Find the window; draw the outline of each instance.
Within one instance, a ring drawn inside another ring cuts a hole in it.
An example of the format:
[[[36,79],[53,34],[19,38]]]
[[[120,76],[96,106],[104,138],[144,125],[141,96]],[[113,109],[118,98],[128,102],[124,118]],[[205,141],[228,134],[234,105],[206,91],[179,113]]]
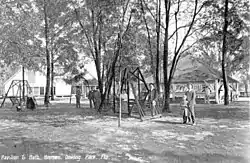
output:
[[[45,94],[44,87],[40,87],[40,95],[44,95]]]
[[[34,87],[33,90],[33,94],[35,95],[39,95],[39,87]]]
[[[73,86],[71,88],[71,94],[76,94],[76,88],[77,87]]]

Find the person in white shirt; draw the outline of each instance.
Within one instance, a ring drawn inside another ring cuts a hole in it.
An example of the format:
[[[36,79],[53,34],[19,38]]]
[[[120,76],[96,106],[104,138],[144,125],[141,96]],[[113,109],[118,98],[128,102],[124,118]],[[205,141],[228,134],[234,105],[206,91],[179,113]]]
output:
[[[187,85],[188,89],[185,95],[187,96],[188,104],[188,108],[191,114],[191,117],[193,125],[196,125],[195,118],[195,113],[194,106],[196,102],[195,99],[196,101],[196,94],[194,90],[193,91],[192,86],[189,82]]]

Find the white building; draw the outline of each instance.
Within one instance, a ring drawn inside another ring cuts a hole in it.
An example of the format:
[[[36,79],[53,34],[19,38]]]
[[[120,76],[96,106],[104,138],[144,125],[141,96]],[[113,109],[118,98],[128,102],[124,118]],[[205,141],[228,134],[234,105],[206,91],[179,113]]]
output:
[[[29,70],[25,70],[24,80],[27,80],[34,96],[44,96],[45,94],[46,80],[46,74],[41,72]],[[74,93],[74,87],[73,87],[65,82],[62,77],[58,76],[54,78],[54,92],[55,96],[69,96]],[[17,86],[10,88],[11,83],[15,80],[19,80],[22,81],[23,77],[22,71],[21,69],[17,72],[6,81],[5,81],[3,85],[4,89],[4,93],[5,95],[8,91],[8,96],[19,96],[20,92],[18,89],[20,90],[18,86],[20,85],[18,83]],[[82,87],[83,93],[83,97],[87,97],[86,96],[90,88],[88,87],[93,87],[97,85],[95,83],[93,86],[93,83],[88,86],[83,85]],[[95,80],[95,78],[88,72],[85,77],[88,80]],[[25,94],[27,94],[27,90],[25,90]],[[22,84],[22,82],[19,83]]]

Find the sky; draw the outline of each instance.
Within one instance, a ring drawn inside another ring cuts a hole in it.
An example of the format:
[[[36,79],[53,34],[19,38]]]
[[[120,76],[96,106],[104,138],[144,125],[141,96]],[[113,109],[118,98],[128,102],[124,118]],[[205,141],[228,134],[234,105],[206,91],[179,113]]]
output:
[[[97,79],[96,69],[95,66],[94,62],[90,62],[86,64],[85,64],[84,68],[93,76]]]

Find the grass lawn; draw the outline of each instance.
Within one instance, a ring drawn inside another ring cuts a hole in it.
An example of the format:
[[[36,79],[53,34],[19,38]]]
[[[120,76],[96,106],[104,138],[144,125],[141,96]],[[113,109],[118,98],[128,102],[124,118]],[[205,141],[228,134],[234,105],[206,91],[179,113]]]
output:
[[[118,126],[117,116],[111,115],[97,115],[94,110],[89,109],[86,103],[80,109],[76,109],[74,104],[70,104],[57,101],[52,103],[48,110],[40,108],[34,111],[29,111],[17,112],[13,109],[7,108],[0,108],[0,162],[78,162],[81,156],[80,162],[155,162],[163,163],[168,162],[185,162],[189,163],[200,162],[230,162],[234,163],[239,162],[250,162],[250,143],[249,102],[235,102],[227,106],[213,104],[210,105],[200,104],[196,106],[197,125],[195,126],[182,124],[181,112],[177,104],[171,105],[172,113],[166,114],[161,118],[140,122],[139,119],[124,117],[123,116],[120,129]]]

